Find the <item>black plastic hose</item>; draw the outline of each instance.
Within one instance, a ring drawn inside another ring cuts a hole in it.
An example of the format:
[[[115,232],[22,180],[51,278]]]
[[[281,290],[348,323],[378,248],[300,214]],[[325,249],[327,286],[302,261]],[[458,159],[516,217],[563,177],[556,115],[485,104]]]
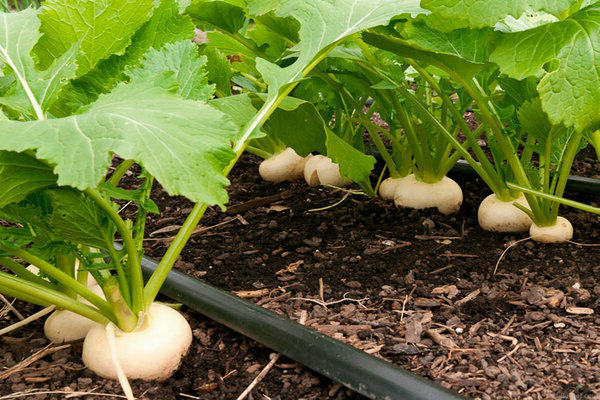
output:
[[[600,195],[600,179],[569,175],[566,186],[566,190],[583,194]],[[476,175],[476,173],[469,163],[463,160],[459,160],[455,166],[450,170],[453,172],[462,173],[472,175]],[[377,154],[377,156],[374,151],[372,154],[377,157],[381,157]]]
[[[466,399],[456,393],[406,371],[388,362],[370,355],[318,332],[310,329],[261,307],[230,294],[178,271],[171,271],[161,289],[161,293],[250,338],[359,393],[371,399],[398,400],[402,399],[425,400]],[[142,261],[143,274],[147,277],[154,271],[157,265],[155,260],[145,257]]]

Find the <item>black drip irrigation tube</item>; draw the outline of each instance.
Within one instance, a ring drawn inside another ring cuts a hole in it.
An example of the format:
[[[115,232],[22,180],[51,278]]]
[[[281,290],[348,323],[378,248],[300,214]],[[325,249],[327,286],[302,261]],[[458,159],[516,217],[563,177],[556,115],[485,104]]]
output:
[[[566,186],[566,190],[583,194],[600,195],[600,179],[596,178],[580,177],[581,176],[569,175]],[[451,170],[452,172],[473,175],[477,175],[475,171],[467,161],[459,160],[455,166]],[[373,152],[372,155],[379,157],[379,155]]]
[[[466,399],[457,393],[444,388],[436,383],[417,376],[394,365],[299,324],[229,293],[216,288],[178,271],[172,270],[161,289],[161,293],[244,335],[359,393],[371,399],[399,400],[403,399],[420,400]],[[145,256],[142,260],[142,271],[147,278],[156,268],[158,262]]]

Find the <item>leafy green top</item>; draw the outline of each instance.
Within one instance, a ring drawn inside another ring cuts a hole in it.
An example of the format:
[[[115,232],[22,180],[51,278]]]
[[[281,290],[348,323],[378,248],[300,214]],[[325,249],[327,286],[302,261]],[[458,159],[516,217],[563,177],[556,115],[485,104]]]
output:
[[[103,179],[111,162],[110,155],[116,153],[125,158],[136,160],[161,182],[167,191],[173,194],[182,194],[194,201],[222,205],[228,200],[224,187],[229,182],[222,172],[233,158],[231,142],[238,130],[229,117],[204,102],[214,91],[204,77],[205,57],[199,57],[193,44],[189,41],[172,43],[161,50],[151,50],[141,61],[141,67],[127,69],[130,83],[119,83],[115,89],[80,109],[75,114],[51,119],[46,113],[59,89],[119,49],[105,45],[105,36],[85,34],[75,33],[59,37],[38,32],[38,11],[30,9],[19,13],[0,14],[0,59],[7,67],[4,79],[12,79],[12,85],[0,100],[8,109],[24,113],[26,120],[0,120],[0,150],[35,152],[37,158],[52,166],[58,177],[58,185],[66,185],[80,189],[95,188]],[[60,17],[71,7],[52,0],[42,12],[42,31],[48,32],[62,24]],[[88,19],[90,33],[113,25],[107,22],[102,18],[123,11],[118,4],[125,5],[117,2],[103,11],[104,17]],[[38,54],[52,55],[53,62],[46,71],[37,69],[31,54],[34,44]],[[128,36],[148,18],[132,17]],[[95,6],[82,11],[82,17],[90,15],[99,2],[93,2]],[[127,14],[123,12],[116,21],[123,21]],[[76,68],[75,59],[85,67]],[[146,14],[144,7],[137,13]],[[56,12],[56,20],[49,17]]]
[[[580,131],[590,127],[597,129],[600,125],[600,114],[596,111],[600,99],[600,4],[595,4],[576,12],[567,19],[524,31],[499,34],[496,47],[489,59],[498,64],[502,72],[517,79],[522,79],[529,76],[536,76],[541,79],[538,86],[543,108],[554,125],[563,122],[566,126],[573,126]]]

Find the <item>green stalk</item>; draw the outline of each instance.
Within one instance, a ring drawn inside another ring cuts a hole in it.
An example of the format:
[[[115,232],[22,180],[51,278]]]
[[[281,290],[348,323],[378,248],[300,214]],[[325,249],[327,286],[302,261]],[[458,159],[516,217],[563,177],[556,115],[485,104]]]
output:
[[[255,54],[260,57],[266,60],[270,60],[269,59],[264,52],[263,52],[252,42],[239,33],[237,32],[233,33],[226,31],[222,30],[217,26],[207,21],[195,18],[191,19],[198,25],[206,25],[210,26],[221,33],[226,35],[238,42]]]
[[[263,91],[267,89],[267,86],[263,83],[253,76],[249,74],[242,72],[240,72],[240,75],[247,79]]]
[[[114,312],[117,322],[117,326],[122,330],[126,332],[132,332],[137,326],[138,319],[136,314],[132,313],[132,312],[122,295],[121,291],[119,289],[118,279],[113,275],[104,282],[102,288],[107,301],[111,306],[111,307]]]
[[[132,310],[136,315],[143,310],[144,299],[143,294],[143,279],[141,269],[141,263],[137,249],[130,229],[109,201],[105,200],[97,190],[91,189],[86,189],[85,193],[89,196],[105,211],[107,215],[115,225],[122,238],[127,254],[127,258],[128,276],[126,276],[124,271],[118,271],[120,285],[124,285],[122,289],[130,284],[129,288],[131,291],[131,306]],[[112,246],[108,246],[110,251]]]
[[[75,279],[74,260],[68,255],[59,253],[56,256],[56,262],[61,271]],[[75,291],[68,286],[60,285],[60,291],[69,296],[75,299],[76,295]]]
[[[97,310],[57,291],[49,289],[45,286],[30,282],[0,271],[0,292],[2,293],[28,302],[46,307],[52,304],[64,309],[77,313],[101,324],[106,324],[113,320],[106,315],[101,310]],[[112,311],[108,315],[112,316]]]
[[[420,102],[419,100],[414,98],[412,94],[406,89],[403,93],[406,99],[412,103],[415,108],[421,111],[423,117],[428,119],[451,143],[456,150],[471,166],[475,171],[498,196],[498,193],[502,193],[501,188],[502,183],[497,181],[499,177],[495,174],[488,174],[486,170],[482,167],[483,163],[479,164],[455,137],[432,115],[429,112]]]
[[[424,164],[422,167],[422,177],[424,182],[429,183],[435,183],[439,181],[437,178],[436,169],[431,156],[431,141],[421,125],[413,124],[414,129],[417,133],[417,137],[420,147]]]
[[[114,247],[111,242],[106,244],[107,251],[110,257],[117,272],[117,276],[120,284],[123,295],[130,307],[132,306],[132,302],[131,291],[127,278],[127,274],[124,270],[119,255]]]
[[[597,157],[600,159],[600,130],[596,130],[590,134],[590,142],[594,148]]]
[[[600,215],[600,208],[591,206],[587,204],[567,199],[550,194],[542,192],[508,182],[507,181],[507,185],[512,189],[518,190],[530,195],[539,197],[572,207],[578,209],[588,212]]]
[[[249,146],[245,149],[250,153],[253,154],[265,160],[271,158],[274,154],[268,152],[253,146]]]
[[[424,152],[419,143],[418,135],[414,132],[414,127],[406,109],[397,99],[394,93],[392,93],[391,100],[393,106],[404,132],[415,161],[415,165],[413,169],[415,176],[420,180],[427,181],[425,180],[424,171],[427,171],[426,164],[423,154]]]
[[[562,161],[562,165],[554,192],[555,195],[562,198],[573,162],[582,139],[582,133],[576,131],[569,142],[565,155]],[[558,215],[559,203],[554,203],[553,202],[550,215],[555,221]]]
[[[39,285],[47,287],[50,289],[56,289],[56,285],[55,285],[50,282],[27,270],[27,268],[11,259],[6,257],[0,257],[0,265],[6,268],[21,278],[35,283]]]
[[[396,165],[383,142],[380,137],[378,133],[373,129],[372,124],[364,124],[365,128],[366,128],[369,135],[373,141],[380,154],[384,161],[386,166],[389,170],[392,178],[396,178],[400,177],[400,173],[396,167]]]
[[[108,183],[112,184],[113,186],[117,186],[124,175],[131,167],[135,162],[133,161],[135,160],[128,159],[130,160],[125,160],[119,164],[119,165],[115,170],[108,181]]]
[[[108,303],[85,286],[81,284],[72,277],[66,274],[54,266],[42,259],[22,249],[13,249],[4,247],[0,243],[0,249],[30,264],[32,264],[39,268],[44,273],[58,281],[62,285],[70,287],[78,294],[87,300],[99,309],[99,312],[111,319],[114,319],[114,314]],[[49,289],[41,285],[37,285],[32,283],[32,284],[40,287],[44,287],[44,291]]]
[[[413,60],[407,58],[407,62],[428,82],[439,96],[442,101],[447,107],[449,112],[452,113],[455,119],[466,138],[479,161],[479,164],[470,155],[466,150],[459,150],[464,148],[444,127],[442,131],[439,128],[444,126],[436,121],[435,123],[438,127],[438,129],[462,156],[477,172],[495,194],[501,199],[510,199],[512,197],[505,188],[505,185],[479,145],[471,130],[464,120],[462,115],[456,108],[449,98],[445,96],[443,91],[436,80],[423,68]],[[436,118],[431,114],[431,118]],[[405,94],[409,91],[405,90]],[[469,159],[473,160],[472,163]]]
[[[444,176],[448,173],[461,157],[461,153],[459,151],[455,151],[452,155],[446,157],[444,162],[440,162],[440,167],[438,172],[440,177]],[[483,134],[485,126],[481,123],[472,134],[474,139],[476,140]],[[470,143],[471,142],[467,141],[461,145],[465,151],[468,151],[470,147]],[[448,146],[452,149],[454,147],[451,145]]]
[[[144,248],[144,234],[146,225],[147,215],[147,211],[144,207],[140,207],[135,217],[135,221],[133,227],[134,241],[138,254],[143,254]],[[145,178],[141,186],[143,193],[143,198],[149,199],[151,192],[154,180],[152,176],[145,174]]]

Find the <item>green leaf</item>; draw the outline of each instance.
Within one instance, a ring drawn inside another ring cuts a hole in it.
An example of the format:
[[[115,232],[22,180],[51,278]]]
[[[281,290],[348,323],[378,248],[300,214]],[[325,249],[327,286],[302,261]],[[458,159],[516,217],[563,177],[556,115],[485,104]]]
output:
[[[209,104],[214,108],[229,116],[236,125],[243,126],[249,122],[255,115],[257,111],[253,105],[249,93],[214,99],[209,101]],[[253,137],[259,137],[264,136],[263,132],[257,131]],[[237,142],[237,138],[233,140]]]
[[[247,0],[248,6],[249,14],[253,16],[259,16],[267,13],[271,11],[276,9],[276,8],[282,0]]]
[[[535,99],[533,100],[527,101],[522,104],[518,111],[518,115],[522,130],[536,138],[536,139],[541,146],[544,147],[551,128],[550,122],[546,113],[542,109],[540,99]]]
[[[592,127],[597,128],[600,124],[600,114],[597,107],[600,102],[600,30],[600,5],[596,4],[586,8],[574,14],[568,19],[521,32],[499,34],[497,46],[489,59],[498,64],[503,72],[516,79],[522,79],[532,75],[541,78],[537,88],[542,101],[542,106],[553,124],[563,123],[567,126],[572,126],[579,131]]]
[[[400,38],[395,37],[385,34],[370,32],[365,32],[362,36],[364,41],[380,49],[388,51],[400,56],[417,60],[427,65],[436,67],[447,73],[451,71],[461,74],[465,78],[472,77],[484,68],[485,64],[473,62],[458,56],[441,52],[437,52],[433,49],[425,49],[419,46],[426,44],[422,41],[419,45]]]
[[[143,189],[129,190],[118,187],[116,187],[109,183],[101,183],[99,187],[103,193],[104,193],[112,199],[118,200],[131,201],[140,205],[140,207],[152,213],[158,214],[160,212],[155,202],[146,196],[146,191]]]
[[[298,42],[298,33],[300,26],[297,20],[291,17],[278,17],[273,10],[259,16],[253,16],[254,21],[269,30],[276,36],[289,43],[293,44]]]
[[[33,157],[22,153],[0,151],[0,208],[12,203],[19,202],[31,193],[56,185],[57,178],[52,171],[52,169]]]
[[[125,68],[138,65],[143,55],[149,50],[162,48],[165,44],[193,38],[194,34],[194,26],[189,17],[180,15],[177,4],[172,0],[162,0],[158,6],[152,10],[152,16],[135,34],[132,39],[132,43],[123,55],[112,55],[108,58],[100,61],[90,72],[71,83],[63,97],[52,111],[55,116],[69,116],[70,110],[75,110],[96,100],[99,95],[111,91],[118,82],[125,79],[123,73]]]
[[[44,113],[52,104],[57,94],[71,78],[75,77],[75,63],[76,47],[72,46],[66,49],[62,56],[49,63],[46,70],[41,71],[36,68],[31,52],[40,35],[38,31],[40,24],[38,17],[38,10],[31,9],[16,13],[0,13],[0,60],[8,66],[9,77],[14,77],[14,85],[0,99],[0,103],[26,115],[30,118],[43,118]]]
[[[231,64],[225,55],[216,48],[207,46],[201,46],[199,50],[201,54],[207,56],[207,61],[206,68],[208,81],[214,83],[216,90],[216,95],[220,97],[231,96],[231,78],[233,74],[231,67]]]
[[[205,67],[207,60],[205,56],[198,56],[196,45],[188,40],[175,43],[167,43],[163,50],[159,51],[155,49],[151,49],[146,55],[141,67],[127,72],[132,78],[141,80],[150,79],[165,72],[174,72],[179,87],[176,93],[186,99],[205,101],[212,97],[214,90],[214,86],[208,84]]]
[[[374,167],[376,160],[373,156],[367,155],[354,148],[328,129],[326,142],[327,150],[327,156],[340,166],[340,172],[343,177],[347,177],[358,184],[364,190],[367,195],[371,197],[375,195],[370,183],[370,174]]]
[[[313,67],[311,63],[316,56],[324,50],[333,46],[350,35],[375,26],[387,24],[392,17],[402,14],[416,14],[424,12],[418,5],[418,0],[377,0],[373,1],[361,0],[332,0],[328,1],[322,0],[300,3],[294,0],[283,0],[279,5],[276,15],[282,17],[293,17],[301,24],[299,35],[302,40],[292,49],[298,54],[298,59],[290,66],[283,68],[261,59],[257,59],[257,67],[269,85],[269,94],[273,96],[286,85],[297,81],[301,79],[305,70]]]
[[[201,0],[196,0],[186,9],[186,13],[192,17],[195,23],[201,26],[206,24],[213,29],[215,28],[232,34],[236,33],[244,26],[246,19],[246,15],[243,8],[234,5],[223,1]]]
[[[261,50],[271,59],[277,59],[282,55],[287,48],[288,44],[284,39],[272,33],[268,28],[263,25],[257,25],[252,29],[247,32],[248,37],[252,39]]]
[[[572,0],[508,0],[504,1],[492,0],[423,0],[420,5],[426,9],[431,10],[432,14],[428,19],[431,26],[435,26],[448,31],[453,29],[465,27],[477,28],[486,27],[492,27],[506,16],[510,15],[517,18],[527,11],[545,11],[556,16],[569,9],[573,2]]]
[[[45,191],[50,197],[53,208],[53,211],[50,217],[50,222],[55,236],[65,241],[102,249],[106,249],[113,244],[116,229],[113,224],[102,209],[92,200],[88,198],[81,192],[68,188],[59,188]]]
[[[37,148],[37,157],[55,165],[55,172],[59,177],[58,184],[84,189],[96,187],[104,177],[110,164],[110,155],[113,151],[124,158],[138,161],[163,184],[165,190],[172,194],[182,194],[194,201],[212,204],[223,204],[228,200],[224,187],[229,182],[223,175],[223,170],[235,156],[230,148],[230,140],[237,134],[237,129],[225,115],[206,104],[182,99],[175,94],[163,89],[159,85],[178,87],[172,75],[156,77],[156,80],[136,81],[129,84],[121,84],[109,94],[101,96],[96,102],[80,110],[78,114],[63,118],[31,122],[0,121],[0,149],[17,151]]]
[[[421,19],[410,23],[403,25],[402,34],[408,42],[421,49],[430,51],[435,53],[451,55],[475,63],[485,63],[487,60],[487,54],[488,42],[492,29],[459,29],[448,32],[443,32],[432,28],[426,24]]]
[[[153,0],[117,0],[106,2],[83,0],[48,0],[43,3],[42,11],[39,17],[42,23],[40,31],[44,34],[35,47],[35,52],[38,56],[42,66],[47,66],[69,50],[75,43],[79,43],[80,56],[78,58],[78,75],[83,75],[93,68],[99,61],[115,54],[122,54],[131,41],[132,36],[150,17],[150,12],[153,7]]]
[[[263,126],[268,135],[292,148],[301,156],[305,156],[315,151],[325,154],[326,150],[325,145],[326,125],[313,104],[299,99],[291,100],[293,98],[287,97],[285,101],[273,113]]]
[[[16,234],[20,239],[18,244],[14,244],[18,247],[32,243],[38,248],[44,248],[43,252],[52,252],[51,249],[60,239],[54,239],[53,232],[49,217],[52,212],[52,207],[49,196],[43,192],[34,192],[18,203],[12,203],[0,209],[0,219],[22,225],[24,227]]]

